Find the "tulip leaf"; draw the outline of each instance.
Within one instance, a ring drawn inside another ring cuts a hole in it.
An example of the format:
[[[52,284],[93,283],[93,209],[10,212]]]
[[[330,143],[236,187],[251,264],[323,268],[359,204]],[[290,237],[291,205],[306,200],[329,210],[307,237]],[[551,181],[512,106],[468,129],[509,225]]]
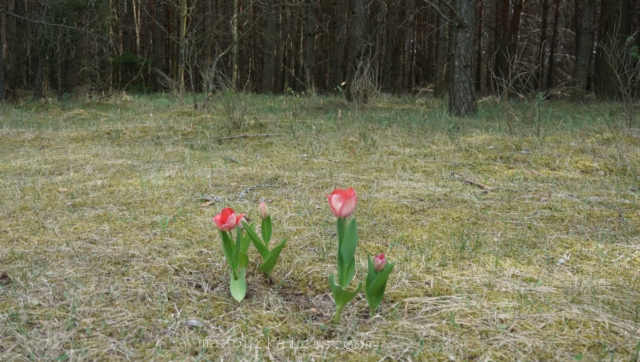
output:
[[[234,247],[233,242],[228,232],[220,231],[220,233],[223,245],[223,250],[225,257],[230,265],[232,269],[236,270],[236,260],[234,257]]]
[[[344,239],[341,246],[339,251],[342,257],[344,263],[348,265],[354,262],[354,258],[356,249],[358,242],[358,234],[357,229],[356,220],[357,219],[353,218],[347,227],[344,235]]]
[[[385,294],[384,293],[388,277],[390,273],[395,265],[394,263],[389,263],[384,269],[378,273],[375,278],[370,285],[366,285],[366,292],[372,296]]]
[[[334,276],[332,273],[329,277],[329,285],[333,295],[337,307],[342,308],[357,295],[362,287],[362,283],[359,283],[358,287],[353,291],[349,291],[345,289],[341,286],[335,284]]]
[[[355,261],[351,263],[346,265],[343,265],[342,271],[338,271],[343,273],[339,275],[339,280],[340,284],[344,287],[347,287],[353,279],[353,278],[355,274]]]
[[[259,267],[265,274],[269,275],[272,270],[275,266],[281,252],[286,245],[286,239],[283,239],[281,243],[274,248],[264,262]]]
[[[252,225],[250,225],[246,222],[243,222],[243,225],[251,241],[254,245],[263,259],[264,261],[269,255],[269,251],[267,246],[265,246],[253,229]]]
[[[242,248],[242,238],[243,230],[239,228],[237,228],[236,235],[236,242],[235,244],[233,257],[236,259],[237,259],[239,255]]]
[[[261,232],[265,246],[268,248],[268,245],[270,241],[272,234],[272,227],[271,216],[267,216],[267,218],[263,219],[261,225]]]
[[[242,267],[238,273],[237,278],[233,276],[236,273],[231,272],[230,290],[233,298],[239,302],[243,300],[246,294],[247,285],[245,277],[245,269]]]

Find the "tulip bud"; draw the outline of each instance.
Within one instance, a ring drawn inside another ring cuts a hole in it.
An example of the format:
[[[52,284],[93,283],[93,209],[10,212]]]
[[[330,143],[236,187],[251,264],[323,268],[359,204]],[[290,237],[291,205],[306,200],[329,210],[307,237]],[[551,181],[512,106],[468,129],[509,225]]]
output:
[[[264,202],[260,202],[259,207],[259,215],[261,218],[262,219],[266,219],[269,215],[267,204],[263,201]]]
[[[373,259],[374,269],[376,273],[377,273],[383,270],[386,265],[387,261],[384,254],[379,254]]]
[[[242,223],[245,222],[249,222],[242,216],[241,216],[237,223],[237,227],[238,227],[242,230],[244,230],[244,227]]]

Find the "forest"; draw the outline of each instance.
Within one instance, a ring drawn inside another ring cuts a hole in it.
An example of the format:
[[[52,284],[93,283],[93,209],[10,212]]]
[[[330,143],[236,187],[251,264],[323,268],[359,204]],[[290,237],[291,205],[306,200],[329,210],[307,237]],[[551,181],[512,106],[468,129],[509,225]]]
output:
[[[489,96],[508,97],[517,99],[540,96],[577,100],[596,99],[632,101],[638,97],[640,26],[640,0],[439,0],[44,0],[1,0],[0,5],[0,100],[11,102],[27,97],[42,98],[48,91],[59,95],[99,95],[115,90],[146,92],[164,91],[209,95],[222,89],[271,94],[312,94],[343,93],[348,101],[366,102],[372,92],[433,94],[436,98],[448,96],[449,110],[459,116],[477,114],[477,99]]]

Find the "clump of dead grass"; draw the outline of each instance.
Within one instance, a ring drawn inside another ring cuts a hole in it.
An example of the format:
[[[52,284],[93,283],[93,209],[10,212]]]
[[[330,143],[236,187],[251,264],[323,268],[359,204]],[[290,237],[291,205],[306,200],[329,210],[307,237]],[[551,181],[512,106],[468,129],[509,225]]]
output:
[[[256,129],[242,129],[243,133],[272,133],[278,136],[220,140],[229,133],[221,116],[186,111],[162,98],[139,97],[120,104],[28,105],[0,110],[0,273],[7,272],[0,280],[0,350],[4,359],[170,360],[213,359],[278,360],[327,359],[354,360],[637,360],[640,340],[640,230],[638,133],[611,129],[596,103],[587,111],[559,105],[552,121],[566,125],[554,128],[542,141],[524,126],[512,135],[494,108],[480,110],[489,116],[474,121],[456,120],[461,126],[451,138],[440,107],[387,99],[357,110],[335,99],[249,96]],[[366,302],[360,297],[345,310],[341,326],[331,324],[333,305],[326,280],[335,259],[334,219],[327,208],[325,194],[336,187],[353,186],[359,193],[358,218],[361,235],[358,276],[365,272],[366,253],[384,252],[397,264],[379,315],[368,319]],[[268,200],[276,225],[276,239],[287,236],[290,240],[270,281],[250,265],[248,297],[239,305],[228,294],[226,269],[210,217],[227,205],[256,218],[256,205],[262,198]],[[201,196],[219,196],[225,201],[201,208]],[[465,182],[464,178],[492,187],[490,191]],[[594,116],[580,124],[575,120],[586,113]]]

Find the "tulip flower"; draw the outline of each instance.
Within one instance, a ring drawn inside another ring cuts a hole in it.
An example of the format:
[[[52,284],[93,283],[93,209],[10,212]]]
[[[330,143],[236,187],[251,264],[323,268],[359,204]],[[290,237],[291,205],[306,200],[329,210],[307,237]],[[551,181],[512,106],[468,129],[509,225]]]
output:
[[[232,208],[226,208],[221,211],[221,213],[214,216],[213,219],[214,224],[222,231],[227,232],[233,230],[239,223],[242,218],[245,214],[236,215]]]
[[[219,231],[222,241],[224,254],[227,261],[231,268],[230,274],[231,278],[230,285],[230,290],[232,295],[237,301],[241,301],[245,297],[247,287],[245,276],[245,271],[248,264],[248,258],[247,254],[250,243],[249,239],[240,226],[237,230],[237,235],[235,244],[229,232],[238,226],[241,221],[246,221],[243,214],[236,215],[233,209],[229,208],[225,208],[218,214],[213,217],[213,221]]]
[[[370,254],[368,257],[368,271],[365,288],[365,297],[370,308],[370,315],[374,316],[376,311],[382,300],[386,287],[388,277],[395,264],[391,263],[387,264],[387,260],[385,259],[384,254],[379,254],[372,260]]]
[[[355,192],[353,188],[349,188],[345,190],[339,189],[334,190],[330,195],[327,195],[328,201],[332,211],[337,218],[345,218],[349,216],[354,212],[356,205],[357,201],[357,197]]]
[[[333,273],[329,277],[329,285],[335,300],[336,306],[336,314],[334,320],[338,324],[342,310],[345,305],[354,298],[362,287],[362,283],[352,292],[347,289],[355,274],[355,253],[358,242],[358,236],[356,220],[354,217],[347,226],[345,218],[352,214],[355,209],[357,198],[355,191],[351,188],[344,190],[337,189],[327,196],[331,210],[338,217],[337,224],[338,245],[337,262],[337,284]]]

